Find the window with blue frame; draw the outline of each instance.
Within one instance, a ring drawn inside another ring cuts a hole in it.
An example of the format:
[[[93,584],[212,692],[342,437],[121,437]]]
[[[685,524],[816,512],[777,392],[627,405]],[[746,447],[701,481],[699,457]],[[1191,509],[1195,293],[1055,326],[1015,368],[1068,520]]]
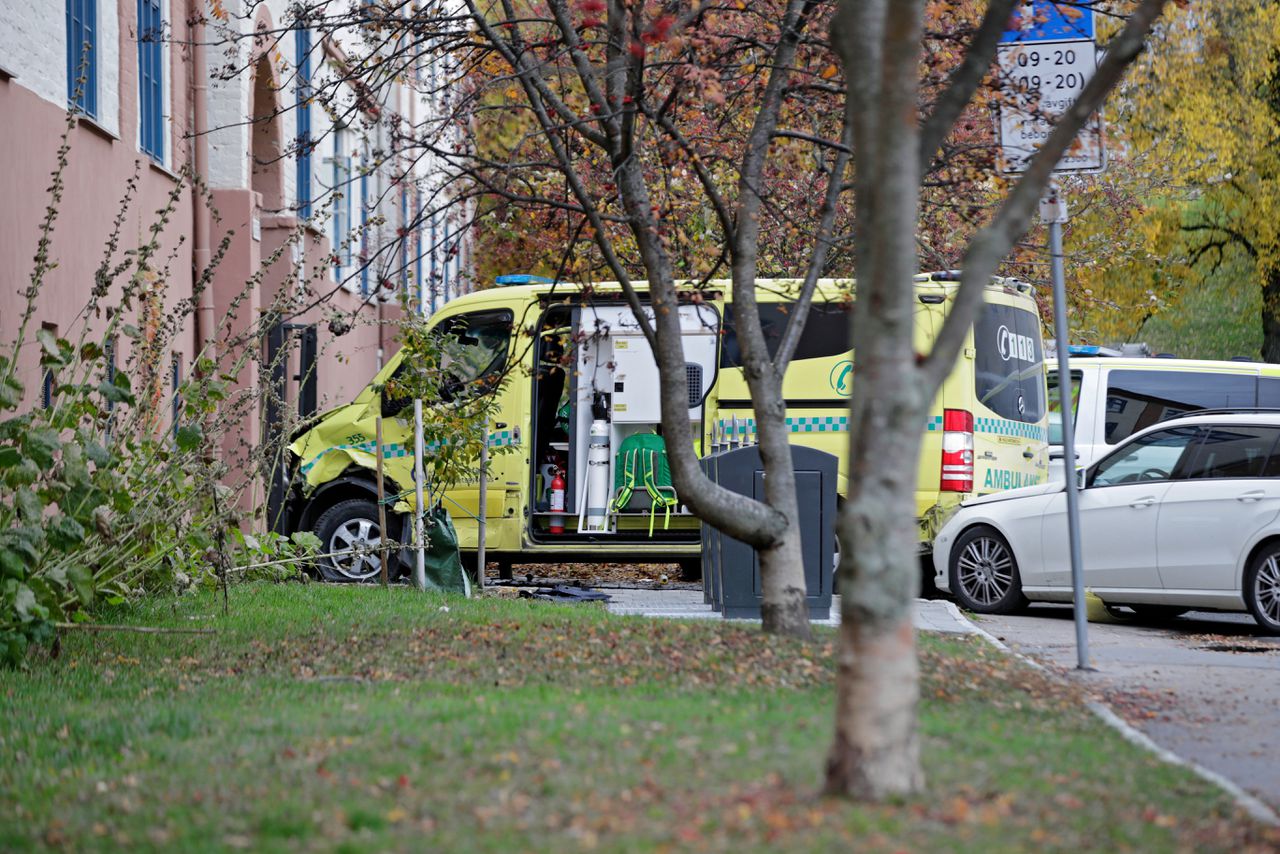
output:
[[[430,306],[432,314],[437,309],[437,302],[438,285],[440,274],[438,260],[439,250],[437,220],[436,214],[432,213],[430,220]]]
[[[68,101],[70,106],[91,117],[97,117],[96,41],[97,35],[96,0],[66,0],[67,60]]]
[[[310,218],[312,214],[312,156],[310,103],[311,91],[311,33],[306,27],[295,30],[296,74],[296,129],[297,133],[296,148],[296,191],[298,215],[303,218]]]
[[[368,170],[367,159],[362,157],[360,181],[360,254],[359,259],[361,267],[360,284],[360,291],[362,296],[367,296],[369,292],[368,235]]]
[[[163,30],[162,0],[137,0],[137,25],[139,100],[139,149],[161,164],[165,162]]]
[[[441,288],[443,301],[448,302],[450,295],[451,261],[449,255],[449,250],[450,242],[452,238],[449,223],[444,223],[443,240],[441,245],[442,257],[442,283]]]
[[[407,187],[402,184],[400,190],[400,229],[399,233],[400,245],[400,276],[402,289],[407,293],[409,288],[409,229],[408,206],[409,191]]]
[[[415,190],[415,207],[417,221],[413,230],[414,250],[414,280],[416,284],[418,309],[420,314],[425,311],[424,301],[425,291],[423,276],[423,251],[422,240],[423,234],[421,225],[423,214],[422,188],[418,186]]]
[[[334,197],[332,219],[332,241],[334,259],[335,279],[342,283],[345,269],[351,267],[351,207],[352,203],[351,172],[351,158],[346,152],[345,144],[347,132],[341,127],[334,129],[333,136],[334,144],[332,161]]]

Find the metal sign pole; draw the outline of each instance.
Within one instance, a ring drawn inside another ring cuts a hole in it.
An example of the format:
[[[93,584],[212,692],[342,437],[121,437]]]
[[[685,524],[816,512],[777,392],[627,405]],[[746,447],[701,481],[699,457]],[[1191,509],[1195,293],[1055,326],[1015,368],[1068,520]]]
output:
[[[414,520],[415,551],[416,555],[414,577],[415,586],[420,590],[426,590],[424,524],[425,518],[424,495],[424,436],[422,399],[414,399],[414,434],[415,458],[414,469],[416,502]]]
[[[1074,105],[1098,65],[1092,4],[1065,9],[1050,0],[1030,0],[1017,7],[998,49],[997,58],[1001,76],[1011,96],[999,107],[999,122],[1003,172],[1021,173],[1053,126],[1060,109],[1045,112],[1044,105]],[[1042,221],[1048,225],[1052,271],[1053,294],[1064,451],[1063,459],[1078,662],[1079,669],[1090,670],[1083,582],[1075,460],[1073,387],[1069,368],[1067,306],[1063,268],[1062,225],[1067,219],[1067,209],[1056,183],[1051,183],[1040,209]],[[1106,164],[1100,118],[1094,116],[1077,141],[1077,145],[1057,163],[1053,172],[1101,172]],[[1037,70],[1052,66],[1058,73],[1050,74]]]
[[[1078,485],[1075,464],[1073,385],[1071,379],[1068,346],[1069,339],[1062,242],[1062,224],[1067,218],[1066,204],[1056,184],[1051,182],[1046,198],[1041,202],[1041,218],[1048,224],[1052,275],[1055,337],[1057,348],[1058,379],[1063,433],[1063,459],[1069,542],[1078,669],[1090,671],[1087,631],[1087,609],[1085,603],[1078,502]]]
[[[487,517],[487,493],[489,422],[487,417],[483,420],[482,429],[482,442],[480,452],[480,467],[478,489],[478,521],[477,554],[477,590],[483,590],[485,586],[485,571],[487,559],[486,555]]]

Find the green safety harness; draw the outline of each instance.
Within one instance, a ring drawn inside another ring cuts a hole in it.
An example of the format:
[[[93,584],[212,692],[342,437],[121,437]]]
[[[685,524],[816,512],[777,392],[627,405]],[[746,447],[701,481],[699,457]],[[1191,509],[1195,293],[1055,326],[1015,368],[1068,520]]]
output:
[[[642,487],[651,499],[649,533],[652,538],[656,511],[661,506],[664,510],[664,529],[669,528],[670,510],[680,504],[672,481],[663,438],[653,432],[628,436],[621,444],[616,458],[614,498],[610,506],[612,512],[617,513],[626,507],[638,487]]]

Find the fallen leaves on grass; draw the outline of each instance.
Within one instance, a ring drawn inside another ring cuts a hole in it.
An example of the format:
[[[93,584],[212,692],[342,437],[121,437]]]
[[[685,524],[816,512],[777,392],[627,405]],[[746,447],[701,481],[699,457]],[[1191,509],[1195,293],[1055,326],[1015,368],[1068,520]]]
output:
[[[624,686],[656,682],[692,688],[727,685],[801,688],[832,683],[833,638],[810,643],[768,636],[747,627],[617,619],[581,621],[557,615],[532,615],[523,620],[501,619],[478,623],[461,615],[438,614],[425,625],[388,631],[354,630],[335,632],[313,627],[270,645],[253,641],[230,650],[211,647],[196,668],[225,678],[256,673],[284,673],[303,681],[348,682],[428,679],[448,683],[504,687],[545,683]],[[190,679],[193,668],[188,664],[182,674]]]
[[[1032,710],[1064,706],[1077,706],[1081,702],[1078,689],[1063,680],[1031,667],[981,641],[974,639],[949,639],[940,642],[921,644],[919,652],[921,675],[921,695],[926,701],[943,702],[963,702],[979,699],[995,708],[1025,709]]]

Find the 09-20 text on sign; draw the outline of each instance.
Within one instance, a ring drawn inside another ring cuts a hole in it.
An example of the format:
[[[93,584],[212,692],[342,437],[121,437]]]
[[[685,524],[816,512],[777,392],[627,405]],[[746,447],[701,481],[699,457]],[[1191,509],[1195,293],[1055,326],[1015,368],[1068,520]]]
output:
[[[998,49],[999,80],[1001,91],[999,114],[1002,172],[1013,173],[1024,171],[1030,158],[1047,139],[1057,118],[1077,99],[1097,67],[1097,51],[1093,40],[1092,10],[1070,8],[1068,17],[1051,2],[1024,5],[1024,26],[1006,32]],[[1106,167],[1101,118],[1094,114],[1055,168],[1056,172],[1097,172]]]

